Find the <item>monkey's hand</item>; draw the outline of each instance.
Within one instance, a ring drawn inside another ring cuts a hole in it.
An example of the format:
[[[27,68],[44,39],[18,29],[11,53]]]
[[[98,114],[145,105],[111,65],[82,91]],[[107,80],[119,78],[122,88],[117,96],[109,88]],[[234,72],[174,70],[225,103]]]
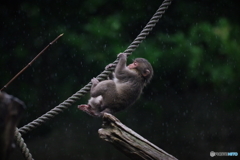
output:
[[[112,64],[108,64],[105,68],[105,70],[106,70],[115,66],[117,66],[115,64],[111,63]]]
[[[127,53],[119,53],[117,57],[120,58],[125,58],[126,59],[127,57]]]

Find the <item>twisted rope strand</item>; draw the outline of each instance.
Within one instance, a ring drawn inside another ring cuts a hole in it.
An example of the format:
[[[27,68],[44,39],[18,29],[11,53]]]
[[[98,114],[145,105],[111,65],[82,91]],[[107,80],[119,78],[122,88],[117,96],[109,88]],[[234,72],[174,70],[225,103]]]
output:
[[[150,32],[165,12],[166,11],[168,7],[171,3],[172,0],[165,0],[153,16],[144,28],[136,38],[124,52],[124,53],[128,53],[129,56],[139,45],[146,37]]]
[[[17,144],[21,150],[21,151],[23,154],[26,160],[33,160],[31,153],[30,154],[28,147],[27,149],[27,145],[24,143],[24,140],[21,136],[21,135],[18,130],[18,128],[16,128],[15,131],[15,140]]]

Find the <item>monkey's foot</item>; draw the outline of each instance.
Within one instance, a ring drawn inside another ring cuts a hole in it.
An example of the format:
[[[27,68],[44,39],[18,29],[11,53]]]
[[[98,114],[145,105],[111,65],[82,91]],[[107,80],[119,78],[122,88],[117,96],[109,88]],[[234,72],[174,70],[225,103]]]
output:
[[[94,79],[91,79],[92,84],[95,85],[99,83],[98,79],[96,78],[92,78]]]
[[[79,109],[83,111],[88,111],[89,105],[78,105],[78,109]]]
[[[93,108],[89,105],[78,105],[78,109],[79,109],[90,115],[94,117],[98,117],[98,115],[97,115],[90,109]]]

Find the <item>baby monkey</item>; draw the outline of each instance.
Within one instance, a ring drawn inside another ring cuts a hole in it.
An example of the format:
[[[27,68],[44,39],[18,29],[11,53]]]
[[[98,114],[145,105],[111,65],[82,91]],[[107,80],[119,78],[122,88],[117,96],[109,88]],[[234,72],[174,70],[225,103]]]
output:
[[[146,59],[142,58],[136,58],[133,63],[126,66],[127,57],[127,53],[121,53],[118,55],[119,61],[117,65],[113,74],[113,79],[109,80],[105,80],[100,82],[95,78],[91,79],[92,84],[90,92],[91,97],[87,105],[79,105],[78,108],[83,111],[93,116],[98,117],[102,117],[104,113],[114,113],[124,109],[127,107],[132,105],[140,96],[144,87],[148,83],[149,83],[153,75],[153,69],[150,63]],[[112,67],[112,63],[106,67],[107,68]]]

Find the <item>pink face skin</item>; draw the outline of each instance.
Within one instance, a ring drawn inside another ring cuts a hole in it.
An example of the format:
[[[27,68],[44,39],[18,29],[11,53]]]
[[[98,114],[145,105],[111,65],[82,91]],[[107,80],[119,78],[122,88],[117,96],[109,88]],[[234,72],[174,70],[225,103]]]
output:
[[[138,65],[138,63],[137,62],[133,62],[133,63],[128,65],[129,70],[130,69],[133,69],[137,67]]]

